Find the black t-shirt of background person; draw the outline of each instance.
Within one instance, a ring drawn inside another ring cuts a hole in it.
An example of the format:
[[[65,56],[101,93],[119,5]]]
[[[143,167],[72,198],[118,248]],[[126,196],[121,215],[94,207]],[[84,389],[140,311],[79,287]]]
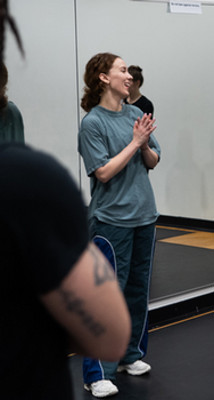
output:
[[[143,95],[135,102],[131,104],[141,109],[144,113],[149,114],[151,113],[153,118],[154,111],[154,107],[152,102],[147,98]],[[127,104],[129,104],[126,99],[125,102]]]

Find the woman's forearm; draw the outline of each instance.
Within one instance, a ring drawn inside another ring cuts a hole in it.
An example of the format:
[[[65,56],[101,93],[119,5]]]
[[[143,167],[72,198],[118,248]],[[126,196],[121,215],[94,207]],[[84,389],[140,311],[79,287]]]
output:
[[[153,169],[157,164],[159,160],[158,154],[147,145],[146,147],[142,147],[141,150],[142,156],[145,164],[149,169]]]
[[[110,159],[108,163],[101,167],[96,170],[95,173],[97,179],[104,183],[106,183],[112,178],[116,175],[125,167],[136,152],[139,148],[139,144],[134,140],[132,140],[121,152],[114,157]]]

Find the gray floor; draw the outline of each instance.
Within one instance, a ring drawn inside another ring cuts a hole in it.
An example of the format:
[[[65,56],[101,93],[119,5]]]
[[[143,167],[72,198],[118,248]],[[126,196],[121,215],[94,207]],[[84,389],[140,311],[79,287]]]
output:
[[[151,302],[154,301],[171,297],[194,291],[194,290],[206,288],[214,285],[214,251],[206,249],[159,242],[159,240],[164,238],[186,234],[187,232],[157,228],[157,234],[156,247],[154,261],[150,297]]]
[[[213,377],[214,367],[214,343],[213,339],[214,325],[214,313],[208,315],[173,326],[167,327],[149,334],[149,349],[146,361],[151,364],[152,369],[149,374],[139,377],[132,377],[124,373],[117,374],[116,383],[119,389],[119,394],[113,397],[118,400],[214,400],[214,381]],[[82,372],[82,359],[79,355],[70,358],[71,369],[74,381],[75,400],[91,400],[95,398],[83,389]]]
[[[152,369],[149,374],[139,377],[132,377],[124,373],[117,375],[116,382],[120,393],[113,397],[118,400],[214,400],[214,311],[214,302],[206,315],[197,315],[197,318],[188,320],[164,327],[149,333],[149,343],[148,354],[145,360],[151,364]],[[200,288],[206,288],[214,285],[214,251],[191,247],[158,242],[163,238],[185,234],[180,231],[163,229],[158,228],[155,257],[152,277],[150,302],[154,304],[158,300],[170,298],[172,301],[178,296],[196,291]],[[82,357],[73,355],[70,359],[70,365],[74,383],[75,400],[89,400],[95,398],[83,389],[82,372]]]

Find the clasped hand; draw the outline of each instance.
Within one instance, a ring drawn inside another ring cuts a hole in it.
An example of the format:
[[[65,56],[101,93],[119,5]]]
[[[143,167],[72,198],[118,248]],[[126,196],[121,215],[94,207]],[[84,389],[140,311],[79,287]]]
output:
[[[139,147],[143,148],[147,147],[150,135],[156,128],[157,127],[153,125],[156,119],[152,119],[151,113],[147,115],[146,112],[141,119],[139,116],[135,122],[133,129],[133,138],[137,143]]]

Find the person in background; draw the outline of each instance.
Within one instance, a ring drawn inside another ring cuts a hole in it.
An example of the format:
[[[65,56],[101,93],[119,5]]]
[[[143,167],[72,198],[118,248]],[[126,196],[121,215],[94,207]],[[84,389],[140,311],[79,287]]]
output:
[[[155,236],[155,225],[158,214],[156,208],[154,195],[147,171],[148,168],[152,169],[157,165],[160,158],[160,147],[153,134],[155,120],[151,118],[151,114],[143,114],[140,109],[131,105],[124,104],[123,101],[129,94],[132,78],[125,63],[119,56],[109,53],[99,53],[90,59],[86,66],[84,78],[85,84],[84,94],[81,103],[82,108],[87,112],[81,123],[79,134],[79,152],[83,158],[87,174],[90,178],[91,190],[91,199],[89,207],[89,222],[91,238],[101,238],[107,240],[112,246],[116,260],[115,267],[120,286],[125,296],[132,320],[132,334],[125,356],[113,363],[85,358],[83,364],[84,388],[89,391],[96,397],[106,397],[117,393],[118,389],[115,384],[116,372],[125,371],[132,375],[141,375],[150,371],[151,366],[141,360],[145,353],[145,342],[142,341],[148,314],[148,301],[152,258]]]
[[[142,70],[143,69],[138,66],[131,65],[128,67],[128,71],[132,77],[132,81],[131,85],[129,89],[129,96],[125,99],[125,103],[134,105],[141,109],[144,113],[151,114],[153,118],[154,112],[154,108],[153,104],[148,98],[141,94],[140,89],[142,87],[144,80],[144,78],[142,74]]]
[[[24,143],[24,128],[23,119],[21,114],[17,107],[13,102],[8,100],[6,93],[8,80],[8,72],[5,65],[2,61],[0,64],[0,143],[7,142],[12,142],[10,141]]]
[[[130,336],[130,318],[125,301],[111,267],[106,259],[94,244],[89,241],[86,209],[79,191],[68,171],[51,156],[20,143],[11,142],[0,145],[0,269],[1,273],[0,288],[0,399],[5,400],[73,400],[71,375],[67,356],[70,351],[96,358],[113,361],[124,355]],[[12,19],[8,13],[8,1],[0,1],[0,62],[3,62],[4,34],[4,22]]]

